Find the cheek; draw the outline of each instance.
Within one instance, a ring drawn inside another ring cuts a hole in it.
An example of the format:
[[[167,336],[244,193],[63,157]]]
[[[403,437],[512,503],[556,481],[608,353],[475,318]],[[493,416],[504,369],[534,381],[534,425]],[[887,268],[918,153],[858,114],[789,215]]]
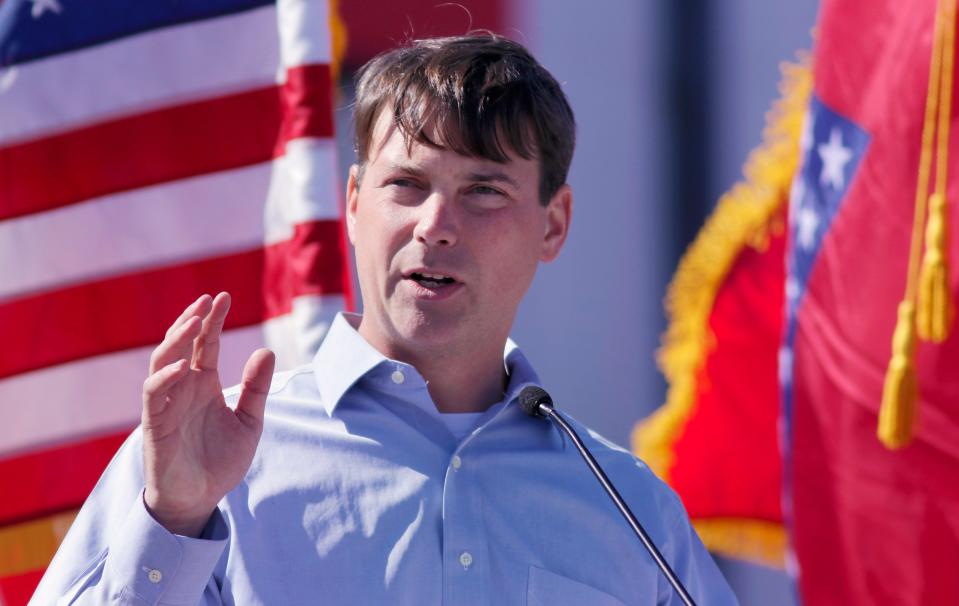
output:
[[[376,202],[372,202],[357,214],[354,229],[356,254],[358,265],[379,274],[389,269],[394,257],[409,239],[411,229],[407,228],[407,218],[404,213],[386,205],[376,206]]]
[[[487,233],[482,245],[485,252],[488,279],[493,282],[495,291],[502,293],[525,292],[536,271],[541,250],[541,240],[535,236],[537,227],[534,222],[523,223],[505,222],[504,224],[496,226]]]

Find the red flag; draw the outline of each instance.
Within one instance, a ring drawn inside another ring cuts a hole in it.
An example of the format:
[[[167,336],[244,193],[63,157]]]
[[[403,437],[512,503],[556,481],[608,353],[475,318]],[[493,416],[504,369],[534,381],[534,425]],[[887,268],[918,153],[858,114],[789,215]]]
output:
[[[781,358],[787,511],[804,604],[955,604],[959,598],[959,579],[953,570],[959,559],[959,357],[959,337],[954,330],[942,344],[920,341],[913,356],[904,348],[907,365],[889,374],[901,397],[890,398],[890,407],[908,413],[910,368],[916,369],[918,419],[911,444],[891,451],[876,436],[899,301],[923,304],[907,286],[907,276],[919,266],[910,262],[914,226],[922,236],[926,218],[916,216],[920,168],[925,113],[931,74],[955,97],[954,67],[939,72],[930,58],[937,10],[943,13],[941,23],[955,25],[954,2],[881,0],[825,1],[821,9],[814,66],[814,95],[804,129],[802,165],[791,202],[791,225],[787,256],[787,321]],[[954,298],[959,289],[959,241],[957,237],[956,110],[940,98],[951,133],[932,157],[942,159],[951,172],[934,171],[933,180],[944,179],[949,228],[947,288]],[[915,337],[914,321],[904,321],[902,329]],[[908,414],[901,419],[902,431],[908,431]]]
[[[725,194],[680,264],[666,297],[670,323],[658,361],[670,383],[667,404],[639,425],[634,435],[634,449],[680,494],[696,528],[707,547],[714,552],[775,567],[783,567],[786,540],[780,504],[781,470],[776,430],[780,400],[776,364],[782,334],[785,224],[788,193],[797,164],[800,127],[812,85],[808,65],[784,65],[783,95],[770,112],[763,144],[753,152],[744,170],[747,179]]]
[[[145,5],[132,12],[121,0],[103,0],[83,6],[50,0],[7,4],[0,13],[0,195],[0,395],[0,605],[25,602],[83,500],[122,439],[139,420],[140,390],[151,350],[180,311],[201,293],[231,292],[234,301],[226,328],[221,366],[225,382],[236,381],[245,356],[264,343],[277,351],[279,363],[288,367],[308,360],[331,318],[349,299],[332,120],[332,49],[327,2],[234,0]]]

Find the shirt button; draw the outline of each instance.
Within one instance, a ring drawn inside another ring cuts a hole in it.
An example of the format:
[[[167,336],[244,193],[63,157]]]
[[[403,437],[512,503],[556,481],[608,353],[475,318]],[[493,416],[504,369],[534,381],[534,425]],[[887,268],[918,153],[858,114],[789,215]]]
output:
[[[148,573],[148,578],[150,582],[155,584],[160,582],[162,579],[162,572],[156,569],[151,569]]]
[[[473,556],[468,552],[463,552],[460,556],[459,560],[464,569],[468,569],[473,562]]]
[[[405,381],[405,377],[403,373],[399,370],[395,370],[391,375],[392,381],[396,384],[401,384]]]
[[[462,465],[462,461],[460,457],[458,455],[454,455],[451,460],[452,467],[456,470],[460,469]]]

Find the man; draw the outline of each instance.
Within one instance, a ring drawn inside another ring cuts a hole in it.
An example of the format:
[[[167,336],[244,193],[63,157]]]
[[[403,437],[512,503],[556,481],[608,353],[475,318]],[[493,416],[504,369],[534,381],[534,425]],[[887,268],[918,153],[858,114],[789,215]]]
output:
[[[418,42],[373,59],[359,74],[355,117],[358,164],[352,167],[347,188],[347,221],[364,303],[364,316],[338,316],[311,365],[273,376],[273,354],[261,349],[249,357],[240,386],[222,393],[216,369],[220,333],[229,305],[228,294],[201,297],[179,317],[152,356],[141,426],[124,445],[79,515],[36,594],[34,602],[154,604],[632,604],[679,603],[672,590],[568,443],[550,425],[524,415],[515,401],[521,389],[539,380],[507,334],[539,262],[558,255],[569,229],[573,196],[565,181],[574,146],[574,116],[557,82],[519,44],[487,34]],[[590,434],[588,444],[691,593],[704,605],[736,602],[691,528],[678,499],[630,454]]]

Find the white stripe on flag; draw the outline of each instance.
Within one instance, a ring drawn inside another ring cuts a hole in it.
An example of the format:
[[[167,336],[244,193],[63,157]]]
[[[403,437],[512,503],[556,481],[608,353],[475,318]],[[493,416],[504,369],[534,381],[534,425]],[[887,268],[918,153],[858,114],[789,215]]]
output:
[[[209,174],[108,196],[46,212],[0,222],[0,260],[4,260],[3,279],[0,283],[0,301],[33,292],[160,266],[252,249],[263,245],[263,202],[266,198],[272,163]]]
[[[341,215],[340,207],[339,170],[336,153],[336,145],[334,139],[300,138],[289,141],[286,145],[285,155],[274,160],[274,169],[264,212],[265,230],[265,240],[267,244],[288,240],[292,237],[294,224],[317,220],[340,219]]]
[[[200,22],[161,29],[121,39],[115,42],[8,68],[1,73],[0,84],[0,146],[92,123],[178,104],[277,84],[280,71],[275,6],[267,7]]]
[[[312,359],[336,314],[345,308],[345,300],[343,295],[305,295],[292,299],[292,313],[268,320],[263,324],[266,343],[277,355],[276,369],[281,370],[289,369],[307,362]]]
[[[38,449],[135,425],[140,420],[142,385],[148,373],[149,358],[154,346],[150,346],[76,361],[0,380],[0,458],[22,451]],[[264,343],[262,324],[223,332],[219,369],[225,387],[239,382],[243,365],[250,354]]]
[[[332,45],[329,24],[329,2],[312,0],[277,0],[278,24],[280,39],[280,54],[283,66],[287,69],[303,65],[319,63],[328,64],[332,62]]]

